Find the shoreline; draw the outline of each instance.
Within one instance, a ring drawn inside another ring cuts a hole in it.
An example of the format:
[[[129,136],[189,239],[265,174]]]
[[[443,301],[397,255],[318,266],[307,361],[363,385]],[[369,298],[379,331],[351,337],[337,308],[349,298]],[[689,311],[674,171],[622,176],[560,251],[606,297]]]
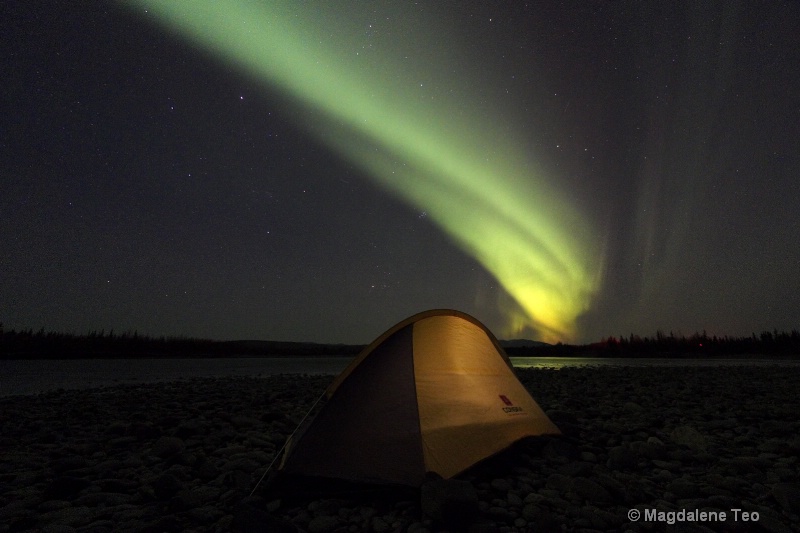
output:
[[[309,354],[305,353],[268,353],[258,354],[246,353],[216,354],[188,353],[164,354],[143,352],[139,353],[99,354],[85,353],[56,356],[48,354],[5,353],[0,357],[0,361],[75,361],[104,360],[114,361],[123,360],[220,360],[243,359],[313,359],[340,358],[351,359],[357,357],[359,353],[337,352]],[[583,353],[535,354],[531,355],[510,349],[504,349],[510,359],[576,359],[621,360],[707,361],[774,361],[796,362],[800,365],[800,354],[790,353],[730,353],[700,354],[675,352],[653,353],[632,353],[621,355],[601,355],[589,352]]]
[[[338,375],[353,359],[346,357],[303,357],[251,358],[183,358],[43,360],[0,360],[0,398],[9,396],[35,394],[62,389],[68,390],[190,380],[197,378],[256,377],[280,374]],[[654,369],[666,367],[726,367],[730,366],[800,368],[800,359],[758,359],[724,358],[707,359],[539,357],[531,358],[511,356],[511,361],[517,371],[528,368],[557,369],[572,367],[648,367]]]
[[[306,531],[438,531],[442,526],[423,513],[418,499],[390,502],[351,501],[329,498],[296,503],[257,491],[246,510],[240,506],[306,411],[331,382],[333,376],[283,375],[260,377],[203,378],[152,384],[135,384],[0,398],[0,502],[0,532],[37,530],[70,531],[230,531],[251,513],[261,512],[277,524]],[[752,530],[729,519],[732,508],[759,513],[758,527],[766,531],[800,531],[800,489],[797,485],[800,449],[800,398],[795,392],[800,384],[800,369],[791,367],[607,367],[517,370],[518,376],[565,436],[537,441],[488,460],[459,477],[475,487],[481,531],[524,531],[564,523],[569,531],[662,531],[665,524],[630,522],[626,513],[633,508],[676,512],[682,509],[728,511],[729,522],[684,524],[684,531]]]

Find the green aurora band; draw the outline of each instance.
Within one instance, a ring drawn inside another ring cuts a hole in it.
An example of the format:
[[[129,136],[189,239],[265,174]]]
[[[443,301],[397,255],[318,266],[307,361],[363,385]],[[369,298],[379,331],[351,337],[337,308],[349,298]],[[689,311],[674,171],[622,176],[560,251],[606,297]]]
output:
[[[509,322],[505,335],[517,335],[527,330],[545,341],[570,341],[576,336],[576,319],[589,308],[602,274],[602,257],[592,228],[529,159],[530,148],[514,133],[498,98],[487,98],[478,85],[479,73],[459,79],[456,74],[465,63],[453,45],[441,47],[445,28],[425,33],[426,21],[401,13],[384,13],[384,20],[391,17],[393,30],[408,32],[400,37],[364,32],[368,24],[338,2],[319,3],[242,0],[126,0],[139,13],[156,14],[159,21],[290,98],[304,114],[308,130],[326,144],[366,170],[369,175],[389,191],[429,214],[430,218],[493,275],[518,305],[505,309]],[[409,9],[399,4],[378,4],[382,10]]]

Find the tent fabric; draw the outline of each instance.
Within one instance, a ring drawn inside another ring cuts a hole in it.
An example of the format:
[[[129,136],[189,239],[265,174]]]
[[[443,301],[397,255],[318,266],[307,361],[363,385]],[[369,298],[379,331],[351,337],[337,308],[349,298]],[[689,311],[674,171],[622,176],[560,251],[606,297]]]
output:
[[[328,401],[309,425],[288,444],[280,469],[286,473],[356,481],[420,486],[429,471],[448,479],[524,437],[560,433],[515,376],[510,361],[492,333],[472,316],[454,310],[432,310],[412,316],[393,327],[366,348],[333,382],[327,391]]]

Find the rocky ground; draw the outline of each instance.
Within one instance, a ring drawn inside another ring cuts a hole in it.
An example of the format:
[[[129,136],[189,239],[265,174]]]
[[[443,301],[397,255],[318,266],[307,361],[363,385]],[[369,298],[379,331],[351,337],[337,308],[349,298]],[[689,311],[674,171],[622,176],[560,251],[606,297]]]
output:
[[[535,398],[564,432],[564,437],[532,439],[484,463],[452,482],[432,481],[416,493],[380,494],[353,493],[346,497],[289,497],[259,489],[253,497],[247,497],[287,436],[329,383],[331,377],[277,376],[260,379],[211,379],[0,398],[0,533],[22,531],[66,532],[167,531],[396,531],[421,533],[439,531],[800,531],[800,417],[800,369],[768,367],[657,368],[605,367],[592,369],[526,370],[517,372]],[[690,521],[678,511],[726,513],[725,521]],[[660,523],[645,519],[650,508],[663,512]],[[641,513],[638,521],[630,521],[631,508]]]

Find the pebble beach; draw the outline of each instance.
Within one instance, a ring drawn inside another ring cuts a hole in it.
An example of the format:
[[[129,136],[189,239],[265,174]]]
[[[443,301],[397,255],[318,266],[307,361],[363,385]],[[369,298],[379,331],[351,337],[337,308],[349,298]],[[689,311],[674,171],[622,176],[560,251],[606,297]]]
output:
[[[70,390],[0,398],[0,533],[30,531],[53,533],[203,531],[411,532],[463,531],[486,532],[570,531],[800,532],[800,367],[613,367],[516,370],[520,379],[564,435],[531,439],[459,476],[460,504],[474,507],[469,520],[456,525],[430,503],[430,490],[394,497],[343,496],[286,497],[260,487],[249,495],[285,441],[330,382],[333,376],[279,375],[257,378],[207,378],[164,383]]]

